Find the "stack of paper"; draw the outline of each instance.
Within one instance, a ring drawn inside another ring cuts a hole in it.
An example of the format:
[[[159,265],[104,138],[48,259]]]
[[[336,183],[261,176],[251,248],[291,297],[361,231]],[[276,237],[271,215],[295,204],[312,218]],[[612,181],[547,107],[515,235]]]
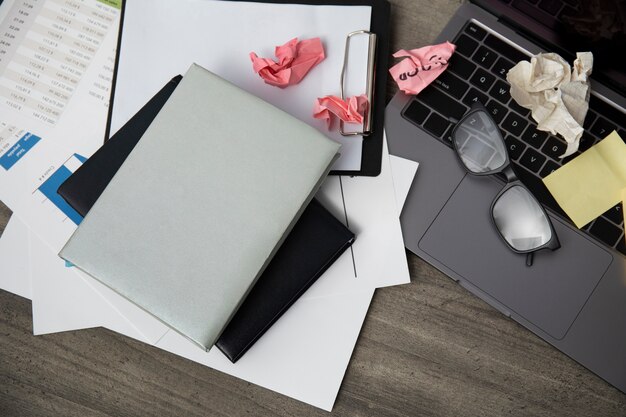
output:
[[[48,191],[66,178],[100,146],[106,120],[106,90],[110,87],[119,9],[95,0],[87,0],[78,17],[89,22],[89,13],[105,16],[94,42],[94,55],[75,63],[83,75],[72,79],[74,88],[62,106],[63,111],[52,109],[46,114],[36,114],[27,108],[2,106],[3,122],[0,143],[16,149],[17,159],[9,169],[0,169],[0,199],[15,212],[0,241],[0,287],[31,298],[33,302],[33,331],[39,334],[101,326],[324,409],[332,408],[375,288],[410,282],[400,225],[398,196],[406,195],[417,166],[409,161],[398,161],[393,167],[396,184],[392,178],[391,166],[385,145],[381,175],[374,178],[329,177],[315,197],[337,217],[344,220],[357,237],[353,247],[337,260],[327,271],[235,365],[215,348],[206,352],[110,289],[74,268],[68,266],[56,255],[76,228],[75,216]],[[299,6],[290,11],[294,24],[281,26],[285,32],[265,39],[254,38],[264,45],[276,45],[296,34],[304,37],[328,34],[327,59],[315,70],[335,86],[337,74],[327,64],[343,52],[345,24],[339,34],[329,22],[351,22],[350,26],[359,29],[369,23],[369,8],[350,9],[338,6],[328,6],[312,11],[311,6]],[[233,71],[230,65],[218,65],[213,71],[269,101],[280,101],[279,94],[298,96],[300,90],[311,91],[306,81],[285,91],[262,84],[251,70]],[[61,12],[54,2],[40,0],[23,27],[26,39],[38,40],[40,35],[30,28],[50,24],[48,17]],[[25,63],[14,58],[16,47],[4,54],[10,61],[2,75],[2,84],[8,84],[7,73],[24,71]],[[150,98],[167,80],[180,71],[166,67],[153,86],[137,88]],[[0,17],[19,12],[21,3],[6,1],[0,7]],[[138,97],[128,101],[128,116],[134,114],[143,101]],[[203,55],[216,54],[216,49],[204,46]],[[151,74],[157,74],[158,69],[143,62]],[[245,57],[250,50],[262,50],[253,46],[242,51]],[[151,3],[144,11],[158,9]],[[139,0],[128,5],[143,3]]]

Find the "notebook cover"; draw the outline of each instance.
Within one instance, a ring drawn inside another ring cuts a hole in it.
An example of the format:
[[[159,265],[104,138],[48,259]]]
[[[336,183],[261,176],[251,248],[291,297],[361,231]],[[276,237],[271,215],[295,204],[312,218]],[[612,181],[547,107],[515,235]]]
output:
[[[58,188],[57,193],[83,217],[87,214],[127,157],[133,149],[170,96],[182,78],[179,74],[171,80],[114,135],[96,152],[84,163]]]
[[[339,145],[304,123],[194,64],[189,70],[59,255],[107,285],[205,349],[212,346],[323,181],[337,155]]]
[[[354,234],[328,212],[317,200],[312,200],[274,257],[216,343],[216,345],[234,364],[324,272],[354,241]]]
[[[325,271],[354,241],[354,234],[328,212],[315,198],[307,207],[304,212],[217,341],[216,345],[232,362],[236,362]],[[182,77],[178,76],[173,79],[158,93],[106,143],[59,187],[58,193],[84,217],[93,205],[159,111]]]

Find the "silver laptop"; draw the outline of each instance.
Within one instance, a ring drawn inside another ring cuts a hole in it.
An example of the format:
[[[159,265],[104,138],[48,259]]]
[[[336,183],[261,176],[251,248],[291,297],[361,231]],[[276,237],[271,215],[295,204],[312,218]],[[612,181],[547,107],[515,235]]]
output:
[[[414,98],[398,92],[387,107],[385,124],[391,154],[420,162],[420,170],[413,183],[401,216],[406,247],[500,311],[518,322],[622,391],[626,392],[626,250],[621,203],[615,206],[580,230],[574,226],[547,191],[541,179],[570,159],[559,159],[567,144],[559,138],[538,130],[528,111],[512,102],[505,74],[517,62],[541,51],[558,52],[571,63],[575,51],[593,50],[595,59],[591,101],[580,150],[584,151],[615,129],[626,140],[626,72],[623,67],[624,33],[617,33],[613,39],[603,38],[601,22],[584,23],[578,16],[592,16],[573,0],[512,1],[477,1],[460,7],[435,42],[451,41],[458,46],[448,68],[435,82]],[[452,150],[450,135],[454,119],[459,120],[476,100],[483,103],[501,129],[515,173],[544,206],[549,214],[561,245],[557,251],[542,250],[536,253],[532,267],[526,266],[525,257],[512,251],[503,243],[490,218],[490,205],[504,185],[504,180],[495,176],[479,177],[468,175]]]

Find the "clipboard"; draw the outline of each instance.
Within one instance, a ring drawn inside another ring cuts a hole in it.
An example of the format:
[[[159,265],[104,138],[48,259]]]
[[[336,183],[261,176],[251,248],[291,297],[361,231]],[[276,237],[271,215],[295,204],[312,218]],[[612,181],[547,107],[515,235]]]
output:
[[[334,170],[329,173],[333,175],[364,176],[376,176],[380,173],[382,154],[384,125],[385,93],[389,52],[390,20],[390,6],[387,0],[341,0],[337,2],[328,0],[251,0],[256,3],[343,6],[367,6],[371,7],[370,28],[362,28],[376,34],[376,52],[373,62],[373,77],[371,111],[371,133],[363,138],[361,150],[361,165],[359,170]],[[115,103],[115,94],[118,78],[118,73],[123,32],[126,12],[126,1],[122,1],[118,42],[113,76],[109,109],[105,134],[105,140],[111,136],[113,114]],[[337,73],[337,87],[339,87],[341,74]],[[250,0],[224,0],[234,2],[245,2]],[[320,96],[327,92],[320,91]]]

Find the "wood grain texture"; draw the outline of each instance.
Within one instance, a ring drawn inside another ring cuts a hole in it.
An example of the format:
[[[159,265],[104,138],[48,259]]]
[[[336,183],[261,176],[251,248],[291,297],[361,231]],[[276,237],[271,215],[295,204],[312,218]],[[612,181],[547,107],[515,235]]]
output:
[[[626,396],[531,333],[475,297],[417,257],[407,252],[413,282],[409,285],[377,290],[332,414],[336,416],[566,416],[626,416]],[[31,303],[27,300],[0,290],[0,416],[328,416],[325,412],[123,336],[100,328],[35,337],[32,333]],[[459,5],[458,1],[392,0],[392,51],[429,44]],[[0,233],[9,219],[10,211],[0,203]],[[397,90],[389,84],[389,97]]]

